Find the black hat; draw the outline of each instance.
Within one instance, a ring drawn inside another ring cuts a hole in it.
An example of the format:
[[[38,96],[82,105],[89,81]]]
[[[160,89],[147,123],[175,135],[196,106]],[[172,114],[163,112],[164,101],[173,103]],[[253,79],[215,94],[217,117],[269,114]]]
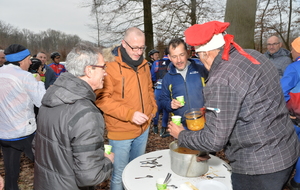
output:
[[[50,56],[53,61],[55,57],[60,56],[61,55],[57,52],[55,52],[51,53],[51,56]]]
[[[155,49],[151,49],[153,50],[149,51],[148,55],[149,57],[154,54],[157,53],[159,53],[159,51]]]
[[[32,58],[30,59],[32,63],[29,68],[28,71],[32,73],[37,73],[37,72],[39,68],[42,64],[41,60],[36,58]]]
[[[19,44],[13,44],[6,48],[4,52],[6,60],[9,62],[19,62],[23,60],[28,56],[30,55],[30,51],[23,46]]]

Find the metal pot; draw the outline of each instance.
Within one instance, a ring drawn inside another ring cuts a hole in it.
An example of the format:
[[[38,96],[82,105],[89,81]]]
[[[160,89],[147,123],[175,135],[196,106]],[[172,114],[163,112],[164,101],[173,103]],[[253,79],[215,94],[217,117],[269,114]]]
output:
[[[172,171],[178,175],[185,177],[198,177],[207,173],[208,169],[209,169],[207,161],[203,161],[199,162],[196,161],[197,154],[186,154],[175,152],[174,150],[178,148],[177,140],[172,142],[171,142],[169,146],[170,151],[171,167]]]

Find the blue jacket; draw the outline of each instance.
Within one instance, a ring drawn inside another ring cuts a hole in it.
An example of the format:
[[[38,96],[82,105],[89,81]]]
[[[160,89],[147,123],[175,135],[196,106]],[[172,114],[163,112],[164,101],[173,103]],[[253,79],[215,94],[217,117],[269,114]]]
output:
[[[287,107],[290,112],[290,114],[297,117],[297,119],[300,119],[300,57],[298,57],[295,62],[291,63],[286,69],[282,78],[281,79],[281,84],[283,91],[285,100],[287,103]]]
[[[151,76],[153,84],[156,89],[161,89],[162,81],[162,79],[164,76],[168,71],[168,66],[170,62],[169,58],[166,55],[161,59],[153,62],[151,69]]]
[[[192,63],[188,67],[187,73],[185,82],[181,74],[176,72],[175,66],[171,62],[169,65],[169,69],[168,73],[164,77],[162,83],[162,90],[160,98],[160,102],[162,103],[163,108],[167,110],[168,112],[172,112],[174,115],[178,115],[182,116],[182,123],[186,128],[186,124],[184,116],[184,112],[192,108],[200,108],[204,106],[204,100],[202,90],[205,85],[204,81],[207,76],[207,71],[202,63],[196,63],[196,60],[192,59],[187,59]],[[185,104],[184,106],[178,109],[173,110],[171,107],[171,101],[177,97],[182,95],[184,96]]]

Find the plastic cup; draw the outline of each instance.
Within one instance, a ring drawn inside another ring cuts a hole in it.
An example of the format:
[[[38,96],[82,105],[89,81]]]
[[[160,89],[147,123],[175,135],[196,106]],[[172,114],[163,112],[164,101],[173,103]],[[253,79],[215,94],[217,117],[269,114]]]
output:
[[[177,115],[170,117],[172,118],[172,122],[179,126],[181,123],[181,116]]]
[[[185,103],[184,99],[184,96],[178,96],[177,95],[176,100],[178,100],[181,104],[183,107]]]
[[[156,184],[157,190],[163,190],[167,189],[167,184],[165,184],[163,183],[165,179],[163,178],[158,178],[156,182]]]
[[[110,145],[106,145],[108,144],[104,145],[105,151],[105,153],[109,155],[111,152],[112,146]]]

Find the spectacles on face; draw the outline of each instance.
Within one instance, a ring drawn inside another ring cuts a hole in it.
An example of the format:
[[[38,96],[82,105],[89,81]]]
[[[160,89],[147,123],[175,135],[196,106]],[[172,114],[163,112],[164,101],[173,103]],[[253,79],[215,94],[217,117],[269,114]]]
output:
[[[130,46],[125,40],[123,41],[131,48],[133,52],[138,52],[138,50],[145,51],[146,47],[147,46],[139,47],[134,47]]]
[[[275,43],[272,44],[268,43],[267,46],[275,46],[281,43],[279,42]]]
[[[107,67],[105,63],[104,65],[100,66],[102,65],[90,65],[91,67],[102,68],[104,71]]]

